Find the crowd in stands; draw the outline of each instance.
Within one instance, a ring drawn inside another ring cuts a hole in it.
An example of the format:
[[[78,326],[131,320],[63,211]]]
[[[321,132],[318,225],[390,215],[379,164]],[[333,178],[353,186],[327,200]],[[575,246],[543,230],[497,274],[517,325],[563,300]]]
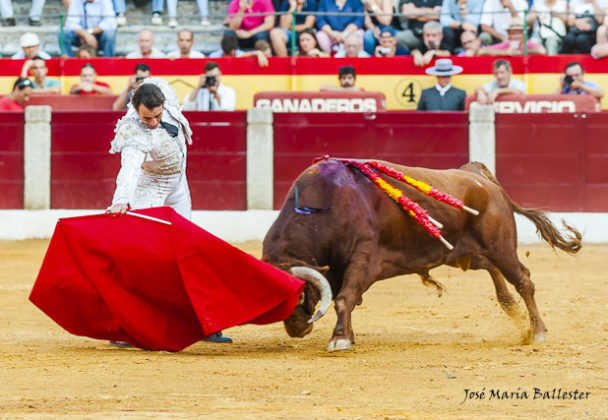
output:
[[[235,36],[237,41],[236,54],[256,51],[256,42],[265,41],[274,55],[358,57],[412,55],[417,65],[426,66],[435,56],[466,55],[513,56],[523,54],[591,54],[597,58],[608,56],[608,0],[398,0],[282,0],[228,0],[225,36]],[[67,7],[67,17],[58,37],[65,56],[76,56],[79,47],[91,47],[99,56],[114,57],[117,27],[126,24],[125,0],[86,0],[82,2],[63,0]],[[153,43],[153,31],[144,31],[138,37],[141,50],[150,52],[140,57],[164,57],[170,52],[154,50],[143,45]],[[11,0],[0,0],[0,10],[4,25],[15,25]],[[152,25],[163,25],[164,0],[152,0]],[[167,0],[168,27],[177,27],[177,0]],[[33,0],[29,20],[31,25],[36,25],[45,0]],[[208,0],[197,0],[202,24],[209,24]],[[314,35],[314,40],[307,39],[302,46],[299,39],[301,34]],[[204,53],[196,50],[190,57],[200,57]],[[140,59],[138,51],[126,56]]]

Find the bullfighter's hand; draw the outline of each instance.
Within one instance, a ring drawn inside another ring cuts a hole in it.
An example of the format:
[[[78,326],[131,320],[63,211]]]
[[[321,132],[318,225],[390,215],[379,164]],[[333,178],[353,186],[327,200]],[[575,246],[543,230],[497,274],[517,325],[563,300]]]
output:
[[[129,204],[123,203],[116,203],[106,209],[106,213],[124,215],[130,208]]]

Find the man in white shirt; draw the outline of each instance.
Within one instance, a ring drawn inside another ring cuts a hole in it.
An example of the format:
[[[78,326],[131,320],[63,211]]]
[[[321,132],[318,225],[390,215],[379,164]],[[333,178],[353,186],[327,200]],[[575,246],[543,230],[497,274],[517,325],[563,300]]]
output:
[[[526,88],[525,83],[512,77],[512,69],[509,61],[502,59],[494,61],[493,68],[493,73],[496,80],[486,83],[482,87],[476,88],[477,98],[477,102],[484,104],[492,104],[499,96],[509,94],[515,94],[522,95],[526,93]]]
[[[194,34],[191,30],[184,29],[180,31],[179,30],[177,42],[179,49],[169,52],[167,56],[170,58],[203,58],[206,56],[204,54],[198,51],[192,49],[193,41]]]
[[[236,94],[233,88],[220,84],[221,72],[219,66],[216,62],[208,61],[205,66],[204,73],[200,75],[199,83],[192,93],[184,99],[182,111],[191,111],[195,110],[202,111],[233,111],[236,106]]]
[[[117,24],[113,7],[111,0],[85,0],[84,2],[75,0],[70,3],[63,33],[63,40],[59,32],[59,41],[62,46],[62,53],[70,57],[75,56],[71,46],[79,47],[85,45],[89,45],[98,50],[103,50],[102,57],[115,57],[115,39]]]
[[[48,53],[40,49],[40,42],[38,37],[35,33],[27,32],[21,36],[20,41],[20,45],[22,49],[11,56],[12,59],[32,59],[35,57],[39,57],[46,60],[50,59],[51,57]]]
[[[149,30],[145,29],[139,32],[138,38],[138,42],[139,50],[130,52],[126,56],[126,58],[135,58],[139,59],[144,58],[166,58],[166,55],[162,52],[154,47],[155,40],[153,32]]]
[[[480,36],[484,45],[488,45],[501,42],[508,42],[508,37],[507,29],[510,27],[511,18],[516,17],[524,18],[524,11],[528,9],[528,0],[485,0],[481,17],[480,24],[482,32]]]

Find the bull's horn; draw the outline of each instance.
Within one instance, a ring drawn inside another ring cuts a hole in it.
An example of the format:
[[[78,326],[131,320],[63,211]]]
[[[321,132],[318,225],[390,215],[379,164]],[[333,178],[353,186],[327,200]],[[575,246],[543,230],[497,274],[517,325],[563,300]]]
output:
[[[291,267],[291,273],[295,276],[315,286],[319,291],[321,295],[321,304],[319,308],[312,318],[307,322],[311,323],[316,321],[322,317],[328,310],[332,300],[332,293],[331,288],[326,278],[320,273],[312,268],[301,266]]]

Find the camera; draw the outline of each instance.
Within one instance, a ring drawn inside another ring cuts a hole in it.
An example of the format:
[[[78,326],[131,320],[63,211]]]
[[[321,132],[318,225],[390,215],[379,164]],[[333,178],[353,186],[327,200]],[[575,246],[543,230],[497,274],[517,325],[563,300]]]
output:
[[[144,76],[138,76],[135,78],[135,82],[140,82],[145,79],[147,78]]]
[[[382,56],[385,56],[391,52],[391,48],[389,47],[380,47],[379,46],[378,51]]]
[[[565,75],[564,80],[564,85],[566,86],[570,86],[573,82],[574,81],[572,76],[570,75]]]
[[[210,75],[205,77],[205,87],[213,87],[216,85],[217,81],[217,79],[215,75]]]

